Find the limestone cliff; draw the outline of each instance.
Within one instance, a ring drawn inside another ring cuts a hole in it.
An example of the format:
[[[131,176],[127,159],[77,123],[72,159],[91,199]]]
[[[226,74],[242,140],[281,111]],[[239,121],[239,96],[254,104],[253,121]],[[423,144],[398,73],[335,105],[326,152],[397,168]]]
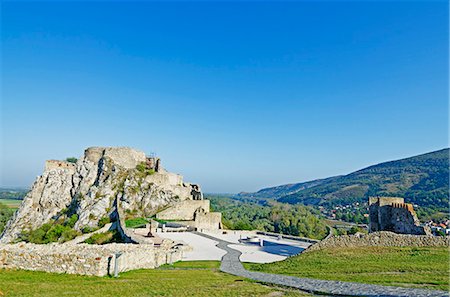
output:
[[[80,230],[85,227],[95,227],[100,219],[109,216],[112,220],[117,214],[117,203],[123,212],[137,216],[150,216],[178,201],[202,199],[201,191],[198,185],[193,185],[183,182],[182,176],[168,172],[161,167],[159,158],[147,157],[145,153],[129,148],[111,148],[93,147],[86,150],[83,157],[75,163],[51,160],[47,161],[43,174],[37,178],[21,206],[7,226],[0,239],[0,243],[7,243],[17,240],[21,232],[35,229],[50,221],[55,220],[62,216],[77,214],[78,218],[74,228]]]

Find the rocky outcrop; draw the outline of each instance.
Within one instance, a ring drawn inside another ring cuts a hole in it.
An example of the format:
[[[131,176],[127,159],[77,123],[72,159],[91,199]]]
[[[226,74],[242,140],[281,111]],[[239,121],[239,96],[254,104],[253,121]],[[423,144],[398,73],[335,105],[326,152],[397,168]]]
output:
[[[198,199],[200,190],[198,186],[184,183],[182,176],[168,172],[162,168],[158,158],[146,157],[145,153],[129,148],[121,147],[117,148],[91,147],[86,150],[83,157],[78,160],[76,164],[63,161],[50,160],[46,162],[45,169],[42,175],[37,178],[21,206],[7,226],[0,239],[0,243],[7,243],[16,241],[21,233],[37,228],[50,221],[77,214],[79,218],[74,227],[78,231],[86,227],[96,227],[100,219],[108,216],[114,221],[118,215],[117,211],[118,207],[126,214],[131,214],[135,216],[150,216],[172,204],[180,201]]]

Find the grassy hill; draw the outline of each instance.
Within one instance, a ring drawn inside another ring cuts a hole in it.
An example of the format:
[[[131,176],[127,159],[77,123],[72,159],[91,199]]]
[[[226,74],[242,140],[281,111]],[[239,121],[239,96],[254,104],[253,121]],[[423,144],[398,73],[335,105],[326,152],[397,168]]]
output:
[[[266,264],[244,263],[247,269],[263,272],[329,280],[346,281],[386,285],[444,290],[449,290],[449,268],[448,264],[449,258],[448,249],[444,247],[390,247],[380,246],[378,247],[338,247],[304,253],[287,259],[283,261]]]
[[[340,176],[303,183],[285,185],[261,190],[255,193],[241,193],[238,197],[272,198],[282,202],[294,204],[299,203],[310,205],[328,205],[345,204],[353,202],[365,202],[369,196],[393,196],[404,197],[406,201],[417,204],[423,207],[429,207],[437,209],[448,209],[449,198],[449,148],[400,160],[387,162],[365,168],[347,175]]]
[[[227,274],[217,271],[220,263],[216,261],[197,261],[195,262],[179,262],[172,265],[166,265],[157,269],[138,270],[121,273],[119,278],[75,275],[16,270],[2,270],[0,274],[0,296],[87,296],[91,297],[118,296],[124,297],[131,296],[135,297],[160,296],[193,296],[206,297],[215,296],[219,297],[228,296],[310,296],[297,290],[259,284],[249,280]]]

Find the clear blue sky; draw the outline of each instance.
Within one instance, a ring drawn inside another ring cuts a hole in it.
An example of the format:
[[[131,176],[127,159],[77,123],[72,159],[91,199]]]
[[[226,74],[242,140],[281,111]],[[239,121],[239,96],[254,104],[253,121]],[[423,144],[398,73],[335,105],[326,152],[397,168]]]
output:
[[[45,160],[82,155],[84,148],[91,146],[128,146],[159,154],[166,169],[183,174],[187,181],[200,183],[206,192],[228,192],[251,191],[267,186],[303,181],[350,172],[375,163],[448,147],[448,1],[398,2],[224,2],[220,3],[202,2],[165,3],[157,2],[3,2],[1,15],[2,35],[2,91],[1,186],[30,186],[35,177],[42,172]]]

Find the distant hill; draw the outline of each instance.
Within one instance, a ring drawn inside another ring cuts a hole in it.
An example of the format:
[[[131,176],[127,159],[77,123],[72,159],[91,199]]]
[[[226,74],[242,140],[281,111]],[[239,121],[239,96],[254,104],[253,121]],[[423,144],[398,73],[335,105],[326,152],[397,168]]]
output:
[[[306,182],[282,185],[274,187],[264,188],[258,191],[253,193],[241,192],[237,196],[241,198],[259,198],[263,199],[268,198],[276,199],[284,196],[296,193],[300,191],[320,185],[328,181],[334,180],[340,177],[340,176],[333,177],[324,179],[319,179]]]
[[[387,162],[368,167],[346,175],[300,183],[284,185],[263,189],[255,193],[239,193],[238,198],[269,198],[276,199],[280,202],[295,204],[300,203],[308,205],[325,205],[344,204],[352,202],[365,202],[369,196],[393,196],[404,197],[406,201],[425,207],[448,208],[449,198],[449,148],[400,160]]]

